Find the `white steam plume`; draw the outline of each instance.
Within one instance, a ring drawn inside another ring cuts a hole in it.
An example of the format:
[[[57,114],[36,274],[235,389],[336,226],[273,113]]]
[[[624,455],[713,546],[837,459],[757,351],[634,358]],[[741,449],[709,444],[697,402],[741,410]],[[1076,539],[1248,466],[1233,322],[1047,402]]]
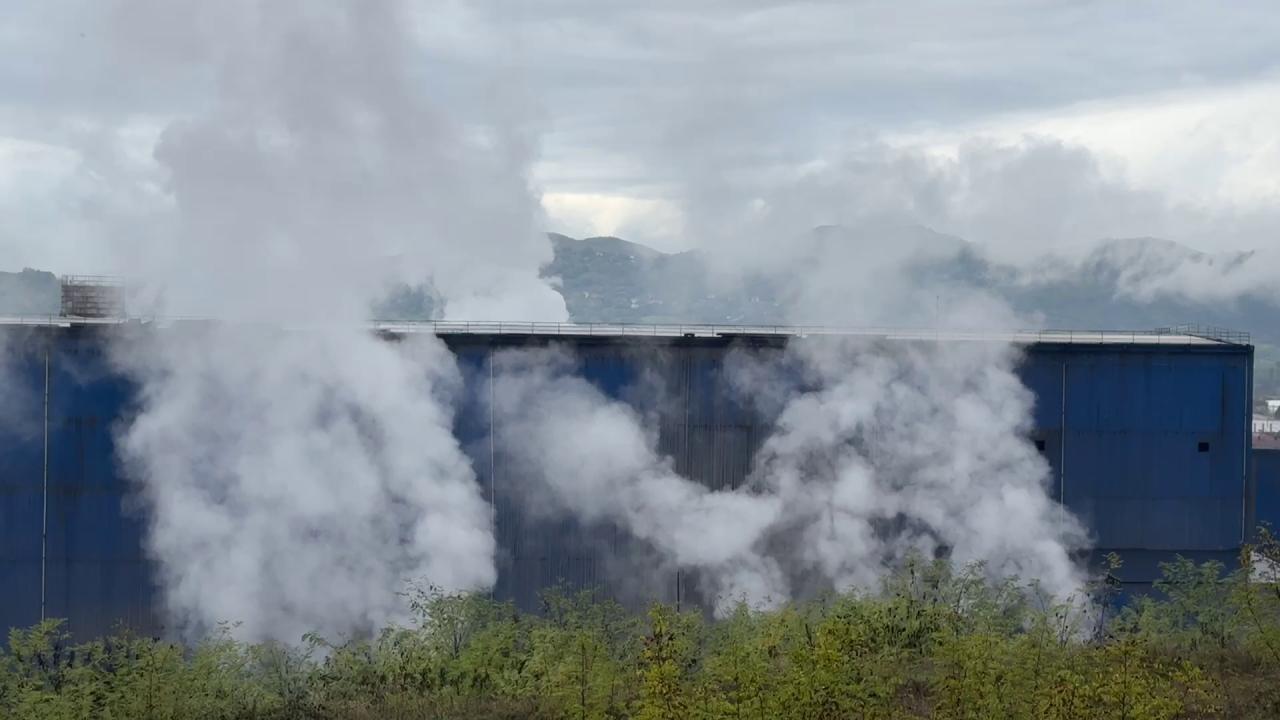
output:
[[[149,519],[148,549],[158,562],[166,605],[180,632],[198,633],[221,621],[239,622],[241,636],[296,641],[304,631],[360,632],[403,619],[405,608],[398,594],[406,581],[426,581],[449,590],[483,588],[495,581],[492,517],[452,431],[451,397],[459,380],[454,360],[437,338],[426,336],[396,343],[377,338],[361,325],[373,300],[394,280],[431,281],[444,297],[447,317],[559,320],[564,303],[536,274],[551,248],[536,226],[536,200],[527,185],[531,137],[521,126],[459,122],[429,100],[429,64],[410,33],[414,18],[397,2],[233,2],[124,3],[114,16],[123,72],[139,57],[183,69],[194,90],[210,90],[199,112],[168,123],[154,148],[170,207],[143,239],[142,280],[163,291],[163,311],[212,315],[222,320],[132,334],[116,345],[117,360],[141,386],[138,416],[121,430],[120,447]]]
[[[736,491],[696,492],[656,453],[637,416],[593,391],[566,389],[558,373],[521,372],[510,382],[519,401],[500,406],[500,422],[514,422],[527,432],[504,434],[504,442],[567,513],[610,519],[665,552],[673,562],[709,572],[720,599],[769,603],[824,587],[874,589],[887,572],[911,553],[947,552],[956,563],[982,562],[993,577],[1019,576],[1064,600],[1080,590],[1084,575],[1072,556],[1088,542],[1080,524],[1053,499],[1049,468],[1029,441],[1033,399],[1016,374],[1018,350],[1001,340],[875,341],[797,339],[787,346],[784,363],[737,360],[728,367],[745,398],[760,400],[778,424],[755,458],[750,484]],[[939,237],[912,235],[912,227],[889,220],[850,229],[832,228],[795,243],[753,233],[748,224],[719,223],[734,230],[731,259],[719,258],[725,269],[773,267],[767,278],[781,285],[789,317],[799,324],[906,326],[938,332],[1008,330],[1023,324],[1000,299],[944,281],[922,288],[910,273],[913,262],[939,252]],[[784,217],[799,189],[785,186],[759,204],[774,211],[759,233],[805,228],[806,211]],[[721,545],[725,556],[704,562],[712,545]],[[806,382],[798,385],[786,374],[798,365]],[[735,510],[719,514],[696,511],[705,505]],[[734,575],[725,575],[723,560],[735,557]]]
[[[1005,343],[982,341],[901,341],[858,338],[824,338],[795,341],[788,352],[801,363],[804,384],[818,389],[794,394],[778,415],[775,430],[756,457],[754,485],[783,499],[784,545],[794,577],[817,576],[841,588],[869,588],[912,552],[929,558],[944,549],[956,563],[982,562],[991,576],[1036,580],[1055,597],[1065,598],[1080,589],[1083,578],[1070,553],[1086,543],[1080,524],[1050,497],[1050,468],[1028,441],[1032,396],[1012,371],[1018,355]],[[739,354],[735,376],[757,380],[763,375],[757,357]]]
[[[408,579],[424,579],[448,589],[483,588],[495,582],[494,547],[487,506],[480,496],[469,464],[451,432],[450,395],[460,384],[448,350],[432,337],[411,338],[398,345],[346,331],[219,326],[169,329],[130,339],[130,370],[142,380],[141,412],[124,434],[122,451],[142,483],[150,521],[149,548],[158,560],[168,607],[180,628],[198,632],[221,620],[240,622],[243,637],[296,640],[306,632],[371,631],[406,616],[399,592]]]
[[[931,341],[828,337],[793,340],[783,355],[736,349],[725,368],[745,399],[760,398],[760,414],[776,426],[756,456],[750,481],[737,490],[711,490],[679,475],[635,410],[572,374],[573,362],[561,353],[513,352],[497,362],[494,411],[503,430],[504,461],[524,471],[522,492],[550,512],[568,514],[588,522],[612,522],[659,551],[676,566],[697,571],[721,608],[741,600],[764,607],[821,589],[870,589],[910,556],[947,554],[956,564],[982,563],[992,580],[1016,576],[1063,600],[1080,591],[1084,576],[1071,554],[1088,542],[1083,527],[1052,498],[1049,466],[1029,442],[1032,396],[1013,372],[1020,355],[1005,342],[972,340]]]
[[[520,351],[503,354],[495,361],[494,413],[500,420],[505,460],[524,470],[522,493],[528,502],[542,502],[550,512],[567,513],[587,522],[611,521],[653,547],[677,565],[703,571],[720,597],[730,601],[745,597],[755,603],[785,600],[787,594],[778,565],[760,552],[765,532],[779,520],[780,499],[743,492],[713,491],[676,473],[670,459],[656,452],[656,438],[643,427],[640,416],[629,405],[609,399],[588,382],[573,374],[573,359],[557,351]]]

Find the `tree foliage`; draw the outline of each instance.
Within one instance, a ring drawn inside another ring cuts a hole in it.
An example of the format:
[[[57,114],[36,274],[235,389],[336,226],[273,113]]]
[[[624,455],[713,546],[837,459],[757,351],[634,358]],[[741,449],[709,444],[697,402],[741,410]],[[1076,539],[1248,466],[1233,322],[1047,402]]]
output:
[[[212,719],[321,718],[526,718],[682,720],[976,718],[1173,720],[1179,718],[1280,718],[1280,544],[1265,530],[1235,571],[1180,559],[1165,565],[1154,594],[1119,605],[1114,585],[1102,581],[1090,590],[1090,603],[1055,603],[1032,585],[988,582],[980,567],[954,571],[943,562],[910,561],[877,592],[825,596],[766,612],[742,606],[717,619],[659,604],[639,615],[588,594],[548,593],[536,615],[481,596],[418,589],[408,598],[418,620],[409,627],[388,628],[372,637],[334,641],[309,635],[296,645],[240,643],[229,626],[191,648],[121,632],[97,641],[74,644],[57,620],[11,631],[0,661],[0,717],[58,720],[71,718]]]

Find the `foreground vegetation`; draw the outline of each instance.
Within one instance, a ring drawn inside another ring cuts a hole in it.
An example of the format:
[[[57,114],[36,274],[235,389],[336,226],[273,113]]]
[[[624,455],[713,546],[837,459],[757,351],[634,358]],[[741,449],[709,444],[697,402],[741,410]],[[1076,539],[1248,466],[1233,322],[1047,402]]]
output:
[[[905,718],[1280,718],[1280,550],[1267,536],[1243,569],[1222,578],[1220,566],[1179,561],[1166,566],[1160,597],[1084,614],[1047,603],[1033,588],[985,583],[977,568],[954,574],[943,564],[909,563],[874,596],[838,595],[763,613],[743,607],[717,621],[658,605],[641,617],[611,604],[552,593],[540,615],[523,614],[482,597],[419,593],[413,601],[419,625],[388,630],[373,639],[335,644],[310,636],[298,647],[237,643],[226,630],[191,649],[122,633],[100,641],[71,646],[56,621],[10,633],[8,649],[0,658],[0,718],[634,718],[638,719]],[[1111,604],[1112,586],[1103,582],[1093,589],[1101,607]]]

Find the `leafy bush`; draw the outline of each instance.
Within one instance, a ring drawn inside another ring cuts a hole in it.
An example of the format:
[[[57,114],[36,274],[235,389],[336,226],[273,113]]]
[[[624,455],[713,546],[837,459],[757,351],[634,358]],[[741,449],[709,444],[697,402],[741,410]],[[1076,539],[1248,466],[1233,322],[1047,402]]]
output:
[[[427,587],[410,594],[417,623],[336,644],[311,635],[297,646],[239,643],[228,626],[191,648],[135,636],[123,630],[95,642],[73,644],[57,620],[10,632],[0,663],[0,717],[58,720],[66,718],[213,719],[516,718],[736,720],[855,718],[1131,718],[1280,718],[1280,544],[1266,531],[1230,574],[1219,564],[1177,560],[1166,565],[1155,593],[1116,609],[1114,587],[1099,582],[1087,607],[1053,603],[1033,586],[987,582],[980,566],[956,571],[941,562],[910,561],[876,593],[824,596],[767,612],[740,606],[719,620],[658,604],[641,616],[587,594],[547,593],[540,613],[528,614],[482,596],[445,594]]]

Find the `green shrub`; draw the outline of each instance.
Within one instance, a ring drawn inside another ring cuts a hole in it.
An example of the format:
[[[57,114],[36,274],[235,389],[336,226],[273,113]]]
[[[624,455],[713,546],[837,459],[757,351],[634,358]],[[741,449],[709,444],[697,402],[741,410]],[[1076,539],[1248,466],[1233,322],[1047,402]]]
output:
[[[658,604],[641,616],[587,594],[546,593],[540,613],[528,614],[482,596],[417,589],[408,598],[416,622],[338,644],[310,635],[299,646],[237,642],[230,626],[189,648],[120,631],[96,641],[74,644],[57,620],[10,632],[0,660],[0,718],[219,719],[509,718],[739,720],[855,718],[1174,719],[1178,718],[1280,718],[1280,544],[1265,531],[1230,574],[1219,563],[1196,564],[1181,558],[1165,565],[1155,593],[1116,611],[1114,586],[1102,581],[1091,586],[1094,604],[1056,603],[1032,585],[990,582],[981,565],[954,570],[944,562],[907,561],[876,593],[826,596],[768,611],[739,606],[717,620]]]

